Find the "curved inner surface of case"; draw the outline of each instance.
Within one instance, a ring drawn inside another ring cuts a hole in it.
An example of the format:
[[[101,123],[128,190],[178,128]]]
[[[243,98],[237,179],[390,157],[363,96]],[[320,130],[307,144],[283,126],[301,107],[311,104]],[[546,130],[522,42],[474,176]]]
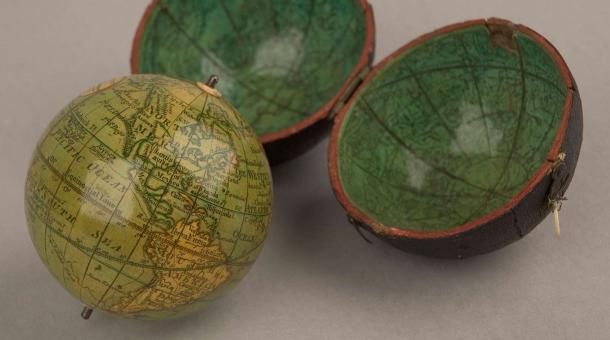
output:
[[[434,35],[401,52],[383,66],[363,87],[339,122],[336,167],[340,184],[350,204],[379,224],[416,232],[443,232],[469,223],[495,211],[516,197],[546,161],[561,125],[569,87],[564,74],[547,47],[527,34],[507,26],[495,31],[483,23]]]
[[[276,133],[305,120],[316,113],[334,98],[358,65],[364,50],[368,30],[363,0],[311,0],[307,1],[287,0],[254,1],[249,0],[159,0],[153,4],[143,22],[135,44],[133,57],[139,73],[158,73],[193,81],[205,81],[210,74],[220,76],[219,90],[247,119],[259,136]]]

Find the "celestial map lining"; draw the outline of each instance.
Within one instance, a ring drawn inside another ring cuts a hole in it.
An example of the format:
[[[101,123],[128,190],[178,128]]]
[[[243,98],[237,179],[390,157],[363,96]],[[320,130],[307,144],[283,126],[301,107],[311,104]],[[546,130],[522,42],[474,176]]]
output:
[[[218,74],[223,80],[219,88],[245,117],[259,135],[276,132],[302,121],[318,111],[334,97],[358,64],[363,51],[367,29],[361,1],[353,0],[324,1],[320,0],[300,1],[275,0],[262,2],[258,1],[234,0],[227,1],[163,0],[158,2],[147,19],[135,57],[138,61],[138,72],[166,74],[177,78],[199,81],[210,74]],[[262,15],[271,20],[261,20]]]
[[[422,232],[448,230],[481,217],[501,207],[522,190],[546,159],[560,124],[567,93],[567,86],[558,66],[545,48],[523,33],[515,32],[512,44],[497,44],[485,25],[477,25],[434,37],[402,53],[386,65],[364,87],[342,121],[338,144],[338,166],[340,182],[350,202],[377,222],[387,226]]]

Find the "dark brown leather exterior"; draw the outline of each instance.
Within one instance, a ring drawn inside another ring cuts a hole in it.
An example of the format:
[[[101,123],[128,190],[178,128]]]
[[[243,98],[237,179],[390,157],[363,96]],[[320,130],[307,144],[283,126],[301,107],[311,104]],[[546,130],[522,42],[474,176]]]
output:
[[[501,248],[522,238],[535,228],[551,211],[548,199],[562,197],[573,177],[579,156],[583,137],[583,117],[581,100],[578,90],[575,84],[573,100],[568,126],[561,147],[561,151],[566,153],[566,159],[559,172],[555,172],[546,176],[510,211],[478,227],[451,237],[432,239],[395,238],[376,234],[379,238],[404,251],[427,256],[441,258],[456,258],[461,259],[487,253]],[[352,221],[356,226],[370,231],[374,233],[372,228],[357,221]]]
[[[323,139],[329,132],[332,126],[332,121],[328,119],[322,119],[298,133],[294,134],[282,139],[267,143],[263,145],[268,159],[271,166],[278,165],[296,158],[300,156],[311,149]]]

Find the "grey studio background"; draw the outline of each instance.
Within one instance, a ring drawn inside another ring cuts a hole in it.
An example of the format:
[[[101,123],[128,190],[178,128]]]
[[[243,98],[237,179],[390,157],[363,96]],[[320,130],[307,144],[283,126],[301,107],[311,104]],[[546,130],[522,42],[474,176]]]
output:
[[[23,187],[28,162],[37,138],[54,115],[78,93],[98,82],[128,73],[132,37],[149,0],[54,0],[0,0],[0,339],[610,339],[610,230],[608,137],[610,133],[610,34],[607,29],[610,7],[607,1],[569,1],[499,0],[457,1],[373,0],[377,26],[377,61],[417,36],[444,25],[473,18],[498,16],[528,25],[546,36],[557,46],[569,64],[580,87],[584,104],[585,136],[580,163],[561,216],[563,229],[561,241],[555,238],[550,217],[522,241],[494,253],[463,261],[440,261],[406,254],[377,241],[367,245],[347,222],[344,211],[335,200],[327,179],[326,141],[296,161],[274,168],[275,193],[274,220],[265,249],[250,274],[231,294],[201,312],[180,320],[157,322],[124,320],[96,312],[88,322],[80,319],[81,304],[60,287],[41,264],[28,237],[23,209]]]

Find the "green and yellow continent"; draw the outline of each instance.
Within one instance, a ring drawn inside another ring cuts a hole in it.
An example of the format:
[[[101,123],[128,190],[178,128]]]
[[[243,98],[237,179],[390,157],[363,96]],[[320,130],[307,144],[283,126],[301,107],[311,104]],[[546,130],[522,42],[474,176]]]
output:
[[[50,125],[40,141],[33,156],[26,185],[26,212],[30,233],[35,247],[49,270],[68,291],[89,306],[129,317],[154,319],[179,316],[192,311],[230,288],[245,275],[260,252],[270,222],[272,197],[270,171],[262,149],[255,135],[238,113],[220,97],[212,96],[192,84],[161,76],[138,75],[105,82],[84,93],[65,108]]]

